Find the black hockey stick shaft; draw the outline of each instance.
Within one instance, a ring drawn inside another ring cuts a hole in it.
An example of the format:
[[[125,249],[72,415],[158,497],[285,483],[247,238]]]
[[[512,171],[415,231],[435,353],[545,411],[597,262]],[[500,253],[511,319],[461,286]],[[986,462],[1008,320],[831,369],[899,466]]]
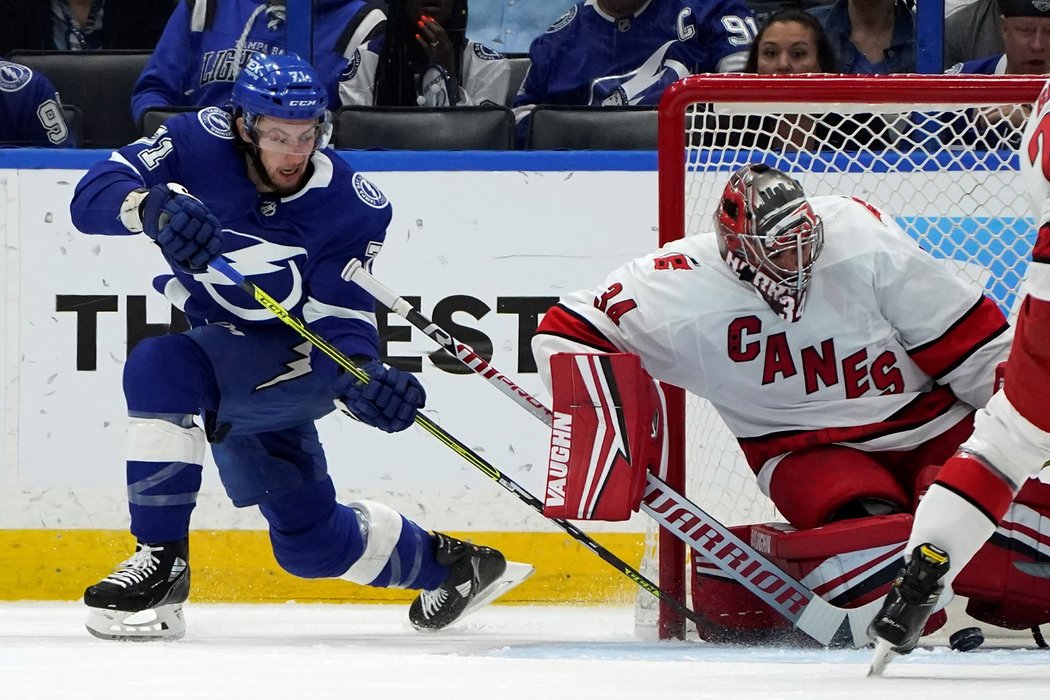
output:
[[[303,320],[293,315],[278,302],[258,286],[245,278],[220,256],[211,262],[210,266],[225,276],[286,324],[292,328],[346,371],[365,383],[370,380],[369,375],[341,351],[322,337],[313,332]],[[417,411],[415,423],[503,487],[542,515],[543,504],[538,498],[507,476],[422,413]],[[548,519],[648,592],[670,605],[693,622],[700,623],[701,619],[681,602],[570,522],[559,518]]]
[[[874,603],[859,609],[841,609],[828,603],[742,541],[718,521],[650,472],[646,480],[646,491],[641,506],[642,510],[803,631],[822,643],[852,643],[855,647],[868,644],[866,629],[869,614],[874,615]],[[469,346],[456,339],[371,275],[358,260],[351,260],[343,270],[343,279],[356,284],[440,345],[462,364],[481,376],[550,427],[553,422],[553,414],[546,406],[482,358]]]

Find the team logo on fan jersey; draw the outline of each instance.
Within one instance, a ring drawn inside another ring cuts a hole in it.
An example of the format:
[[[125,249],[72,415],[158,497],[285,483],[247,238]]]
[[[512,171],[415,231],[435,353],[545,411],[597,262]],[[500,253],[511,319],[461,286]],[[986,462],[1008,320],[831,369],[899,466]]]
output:
[[[576,16],[578,11],[578,6],[573,6],[569,11],[553,23],[544,33],[554,33],[568,26]]]
[[[342,72],[340,76],[340,82],[350,80],[354,78],[360,66],[362,58],[360,49],[355,49],[355,50]]]
[[[25,66],[18,64],[0,61],[0,91],[9,92],[17,91],[27,84],[32,76],[32,70]]]
[[[500,60],[504,58],[502,54],[488,47],[483,44],[474,42],[472,47],[475,55],[482,60]]]
[[[352,181],[353,187],[363,202],[373,208],[380,209],[387,205],[388,201],[386,197],[378,188],[359,173],[354,173]]]
[[[233,140],[233,134],[230,116],[228,113],[216,107],[207,107],[198,112],[197,117],[199,122],[206,131],[215,136],[227,140]]]
[[[618,86],[615,90],[602,100],[601,105],[604,106],[622,106],[627,105],[629,101],[623,86]]]

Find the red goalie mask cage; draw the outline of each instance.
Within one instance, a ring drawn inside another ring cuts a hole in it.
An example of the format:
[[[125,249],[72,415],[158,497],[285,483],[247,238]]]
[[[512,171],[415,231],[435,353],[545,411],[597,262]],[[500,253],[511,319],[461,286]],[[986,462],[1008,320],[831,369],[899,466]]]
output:
[[[980,283],[1009,315],[1034,236],[1034,224],[1015,156],[1029,108],[1044,84],[1043,78],[956,76],[797,76],[707,75],[689,77],[668,89],[661,102],[659,120],[659,217],[661,244],[687,235],[712,235],[712,212],[731,172],[748,163],[765,162],[800,180],[808,195],[852,194],[891,214],[914,239],[960,275]],[[672,388],[668,393],[671,483],[726,525],[777,520],[776,510],[760,491],[731,434],[707,403]],[[662,587],[685,600],[687,560],[683,545],[669,534],[648,536],[643,573],[657,576]],[[640,630],[654,629],[661,638],[682,636],[686,627],[681,617],[643,592],[639,598],[636,619]]]

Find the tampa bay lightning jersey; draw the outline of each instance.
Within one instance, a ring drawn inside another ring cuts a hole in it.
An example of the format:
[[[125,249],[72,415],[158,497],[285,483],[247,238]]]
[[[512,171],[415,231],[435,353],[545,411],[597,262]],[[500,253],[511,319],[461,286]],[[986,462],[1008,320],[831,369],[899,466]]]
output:
[[[514,106],[542,104],[597,105],[623,105],[656,104],[666,86],[689,74],[738,70],[743,68],[747,51],[757,31],[753,14],[743,0],[651,0],[631,16],[612,17],[600,9],[596,0],[587,0],[575,6],[532,43],[530,50],[531,65]]]
[[[1006,54],[996,54],[991,56],[986,57],[955,64],[944,72],[948,74],[974,74],[1001,75],[1006,73]]]
[[[24,65],[0,60],[0,144],[74,148],[76,144],[65,120],[56,90],[48,78]]]
[[[137,121],[148,108],[174,106],[224,106],[229,99],[237,73],[252,51],[273,55],[285,53],[287,41],[286,10],[283,3],[271,3],[266,0],[182,0],[173,12],[147,66],[137,81],[132,98],[132,114]],[[338,79],[353,52],[385,18],[385,14],[376,3],[363,0],[315,0],[313,24],[313,56],[308,58],[328,90],[329,105],[338,105]]]
[[[311,160],[312,171],[301,191],[286,197],[260,193],[247,177],[245,153],[236,147],[229,114],[215,107],[172,117],[153,137],[141,139],[114,152],[109,159],[94,165],[78,184],[71,207],[74,226],[84,233],[131,235],[118,218],[122,202],[133,189],[164,183],[179,183],[208,207],[223,225],[224,255],[234,268],[348,355],[378,356],[373,299],[357,286],[343,281],[340,273],[348,261],[355,258],[369,264],[382,246],[392,210],[384,194],[329,148],[314,153]],[[154,286],[186,314],[192,324],[226,322],[238,327],[253,324],[281,324],[280,320],[217,271],[191,275],[175,270],[154,280]]]

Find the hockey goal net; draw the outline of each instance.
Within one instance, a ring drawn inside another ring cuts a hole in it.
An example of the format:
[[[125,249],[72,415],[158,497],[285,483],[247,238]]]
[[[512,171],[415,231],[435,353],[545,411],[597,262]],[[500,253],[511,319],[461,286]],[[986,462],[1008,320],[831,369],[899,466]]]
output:
[[[661,243],[712,231],[712,213],[730,173],[744,164],[761,161],[793,174],[810,194],[854,195],[891,214],[923,247],[965,277],[980,283],[1009,314],[1035,234],[1015,153],[1030,106],[1043,86],[1043,79],[999,76],[804,76],[708,75],[689,77],[670,88],[661,101],[659,119],[659,218]],[[707,402],[673,389],[669,395],[672,447],[669,467],[672,484],[726,525],[763,522],[779,519],[771,502],[762,495],[731,434]],[[648,536],[643,572],[657,577],[663,588],[685,600],[688,578],[686,549],[671,534],[653,529]],[[636,611],[637,630],[645,636],[680,637],[686,632],[683,619],[672,609],[641,592]]]

